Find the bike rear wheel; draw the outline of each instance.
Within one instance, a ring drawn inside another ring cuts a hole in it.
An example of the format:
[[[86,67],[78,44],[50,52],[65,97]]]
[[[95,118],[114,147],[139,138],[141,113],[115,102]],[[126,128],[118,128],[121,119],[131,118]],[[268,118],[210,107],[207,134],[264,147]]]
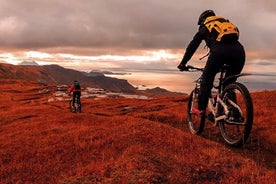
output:
[[[197,108],[198,92],[197,90],[193,90],[190,95],[189,97],[188,104],[187,114],[188,126],[191,133],[194,134],[198,135],[201,134],[204,128],[205,122],[205,114],[197,115],[191,112],[195,108]]]
[[[79,98],[77,98],[75,104],[75,110],[76,108],[75,112],[80,113],[81,113],[81,103]]]
[[[77,97],[75,100],[75,104],[73,104],[73,100],[70,100],[69,103],[69,108],[71,112],[76,113],[81,113],[81,103],[79,99]]]
[[[225,120],[219,122],[220,131],[222,136],[227,143],[232,146],[240,146],[244,144],[247,140],[250,134],[252,128],[253,120],[253,105],[251,97],[249,92],[245,86],[240,83],[236,82],[227,86],[223,91],[221,99],[227,106],[229,112]],[[226,113],[224,109],[221,106],[222,113]]]

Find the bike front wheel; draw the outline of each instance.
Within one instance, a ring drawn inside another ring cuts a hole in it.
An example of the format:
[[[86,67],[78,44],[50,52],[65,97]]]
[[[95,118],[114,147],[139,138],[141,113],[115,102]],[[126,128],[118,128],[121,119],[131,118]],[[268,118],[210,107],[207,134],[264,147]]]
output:
[[[192,91],[189,97],[188,103],[187,114],[188,126],[191,133],[194,134],[198,135],[201,134],[204,128],[205,122],[205,114],[197,115],[191,112],[195,108],[197,108],[198,94],[198,93],[197,89],[196,89]]]
[[[223,91],[221,98],[223,102],[227,107],[228,112],[226,112],[225,108],[221,108],[223,112],[221,113],[226,114],[226,118],[219,122],[220,131],[222,136],[227,143],[232,146],[239,146],[244,144],[247,140],[250,134],[252,128],[253,120],[253,105],[251,97],[249,92],[245,86],[240,83],[236,82],[227,86]]]
[[[69,106],[70,112],[75,112],[75,108],[73,104],[73,100],[70,100],[69,102]]]

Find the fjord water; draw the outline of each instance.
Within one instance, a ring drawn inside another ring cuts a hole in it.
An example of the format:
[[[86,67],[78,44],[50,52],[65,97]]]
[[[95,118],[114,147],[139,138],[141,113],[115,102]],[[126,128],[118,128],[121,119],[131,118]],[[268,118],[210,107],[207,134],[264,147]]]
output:
[[[167,71],[161,70],[127,70],[127,74],[121,75],[109,75],[107,76],[128,80],[128,82],[139,89],[143,89],[159,87],[175,92],[190,93],[194,86],[194,82],[201,74],[197,72],[180,72],[176,70],[165,70]],[[276,90],[276,73],[265,73],[267,74],[259,73],[252,73],[251,71],[250,75],[239,78],[238,80],[246,85],[250,91]],[[120,72],[125,72],[124,70]]]

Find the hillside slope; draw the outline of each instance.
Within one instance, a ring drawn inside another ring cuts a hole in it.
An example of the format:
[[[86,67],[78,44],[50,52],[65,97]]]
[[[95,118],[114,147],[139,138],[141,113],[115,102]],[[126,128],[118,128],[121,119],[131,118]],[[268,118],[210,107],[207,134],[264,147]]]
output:
[[[14,80],[1,80],[0,101],[0,183],[61,183],[65,184],[80,183],[212,183],[275,183],[276,179],[275,161],[275,117],[274,113],[276,100],[276,91],[266,91],[252,94],[255,108],[255,119],[250,141],[242,148],[233,148],[226,146],[218,132],[217,127],[207,126],[202,136],[195,136],[190,134],[185,122],[186,116],[187,96],[155,98],[149,100],[116,98],[105,98],[101,99],[93,98],[82,99],[83,105],[83,114],[69,113],[67,101],[47,102],[53,93],[43,86],[33,83]]]
[[[33,66],[13,65],[0,63],[0,79],[6,79],[27,80],[47,84],[63,85],[67,85],[71,84],[71,82],[75,80],[79,80],[83,86],[87,86],[99,88],[114,92],[137,93],[137,90],[130,84],[125,80],[108,77],[102,76],[91,77],[83,74],[84,73],[71,69],[67,69],[57,65]]]

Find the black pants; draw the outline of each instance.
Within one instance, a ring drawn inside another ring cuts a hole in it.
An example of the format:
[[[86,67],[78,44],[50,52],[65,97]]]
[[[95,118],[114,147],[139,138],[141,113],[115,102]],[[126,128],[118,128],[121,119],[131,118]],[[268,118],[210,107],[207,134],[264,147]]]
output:
[[[80,91],[75,91],[77,92],[73,92],[73,97],[72,102],[73,106],[75,103],[75,99],[78,94],[78,99],[80,103],[80,99],[81,93]]]
[[[245,52],[243,47],[239,42],[235,42],[233,43],[218,43],[212,48],[203,72],[202,77],[202,82],[200,87],[200,91],[198,99],[198,109],[201,110],[205,110],[207,106],[208,102],[208,98],[210,97],[211,91],[216,74],[217,74],[224,64],[228,64],[230,66],[229,67],[226,73],[226,77],[229,76],[241,73],[245,63]],[[236,79],[235,79],[230,82],[235,82]]]

